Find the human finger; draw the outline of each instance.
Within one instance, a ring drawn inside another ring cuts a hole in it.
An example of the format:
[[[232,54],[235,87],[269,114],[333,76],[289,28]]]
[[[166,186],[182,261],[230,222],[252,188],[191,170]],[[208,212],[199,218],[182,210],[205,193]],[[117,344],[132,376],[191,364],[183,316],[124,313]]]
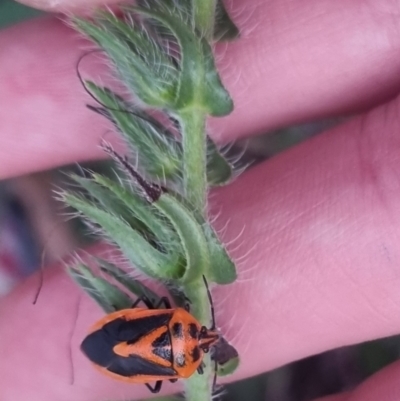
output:
[[[236,42],[217,47],[217,57],[223,80],[235,100],[235,111],[224,119],[211,119],[209,126],[211,135],[221,143],[267,131],[282,126],[344,113],[359,111],[392,97],[398,92],[400,83],[400,54],[398,50],[400,43],[395,16],[396,2],[386,1],[375,2],[356,0],[343,4],[326,0],[306,1],[271,1],[235,2],[231,4],[232,14],[242,32],[242,37]],[[62,22],[49,19],[38,19],[3,30],[0,36],[0,104],[0,130],[2,138],[0,177],[8,177],[73,162],[105,157],[98,146],[100,138],[112,128],[100,118],[83,106],[92,101],[82,89],[76,75],[76,61],[88,46],[82,42],[77,34],[64,26]],[[98,70],[84,69],[85,76],[103,79],[107,76]]]
[[[400,363],[396,362],[383,369],[366,380],[361,384],[351,391],[347,391],[341,394],[337,394],[321,398],[313,401],[374,401],[378,400],[383,401],[397,401],[400,396],[400,386],[399,382],[400,370]]]
[[[241,365],[233,380],[254,375],[304,357],[342,346],[396,334],[400,331],[400,320],[393,318],[399,315],[400,255],[399,155],[400,141],[399,98],[391,102],[286,152],[258,166],[239,177],[233,184],[215,191],[211,199],[211,216],[219,214],[215,224],[238,266],[239,278],[233,285],[216,287],[213,291],[218,326],[223,334],[239,350]],[[0,354],[8,356],[0,360],[0,373],[7,396],[5,400],[24,399],[28,393],[32,401],[62,400],[94,401],[143,397],[147,392],[139,386],[128,386],[100,376],[77,349],[88,326],[101,315],[100,310],[71,284],[59,269],[46,279],[39,304],[32,308],[30,304],[37,283],[32,279],[9,296],[0,306]],[[71,335],[75,384],[69,387],[70,364],[68,353]],[[29,333],[22,339],[17,333]],[[47,385],[48,377],[53,377],[51,385]],[[8,369],[17,365],[20,369]]]

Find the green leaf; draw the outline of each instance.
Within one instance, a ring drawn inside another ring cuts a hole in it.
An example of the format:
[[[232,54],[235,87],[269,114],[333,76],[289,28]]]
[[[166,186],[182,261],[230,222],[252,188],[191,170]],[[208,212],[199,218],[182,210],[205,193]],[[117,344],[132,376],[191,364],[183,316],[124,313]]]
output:
[[[162,214],[175,230],[178,236],[184,252],[185,260],[185,270],[181,277],[182,281],[187,283],[197,281],[200,277],[208,272],[209,266],[209,248],[202,227],[196,219],[196,214],[185,206],[185,203],[181,202],[175,197],[165,192],[162,187],[148,182],[125,160],[108,146],[105,150],[120,163],[126,170],[139,189],[141,189],[144,198]]]
[[[77,266],[68,268],[68,272],[73,279],[86,291],[91,298],[95,300],[98,304],[107,314],[118,310],[130,308],[132,304],[132,300],[122,291],[104,279],[93,274],[93,273],[89,267],[81,263],[80,262]]]
[[[163,192],[160,197],[152,204],[156,207],[168,218],[178,234],[183,248],[185,252],[186,262],[186,267],[185,272],[182,278],[183,282],[189,282],[200,277],[208,271],[210,262],[207,242],[202,229],[191,212],[173,196]]]
[[[182,20],[191,21],[194,23],[193,18],[193,6],[191,1],[185,0],[152,0],[148,1],[144,0],[138,0],[136,4],[142,8],[147,8],[161,12],[172,12],[179,15]],[[215,14],[214,34],[213,36],[216,41],[228,41],[233,40],[239,37],[239,30],[230,18],[222,0],[217,0]],[[196,28],[199,33],[203,29],[196,27]]]
[[[101,270],[117,281],[127,289],[130,293],[134,294],[138,297],[145,297],[153,303],[159,303],[161,298],[154,292],[144,285],[144,284],[130,276],[127,272],[121,269],[115,265],[109,262],[99,258],[96,258]]]
[[[129,103],[107,88],[101,87],[90,81],[85,81],[86,86],[107,109],[102,107],[91,107],[91,109],[107,117],[128,140],[131,148],[138,150],[139,165],[148,173],[154,177],[175,180],[180,177],[182,169],[182,147],[172,133],[150,116],[132,107]],[[218,149],[214,142],[208,136],[207,141],[207,178],[209,185],[215,186],[225,184],[231,179],[233,172],[232,167]]]
[[[136,11],[161,23],[170,30],[176,38],[180,47],[180,68],[179,85],[176,94],[175,103],[175,107],[170,109],[180,110],[190,108],[203,110],[213,116],[222,116],[230,113],[233,109],[233,102],[225,88],[223,86],[215,66],[212,50],[206,39],[197,37],[191,26],[187,25],[177,16],[172,13],[163,13],[152,10],[139,8],[135,8]]]
[[[177,261],[179,260],[183,252],[178,235],[172,227],[160,215],[156,208],[146,202],[137,194],[108,178],[98,174],[93,174],[93,179],[98,183],[102,185],[115,195],[115,197],[127,207],[131,214],[133,214],[152,234],[149,238],[156,241],[158,246],[161,247]]]
[[[210,186],[218,186],[226,184],[232,177],[233,173],[233,170],[231,165],[219,151],[217,147],[211,138],[207,137],[207,180]]]
[[[184,197],[177,193],[170,191],[170,196],[174,198],[188,210],[188,211],[200,226],[206,239],[209,252],[209,269],[205,274],[211,281],[221,285],[225,284],[229,284],[235,281],[237,277],[236,268],[234,263],[228,254],[224,246],[213,228],[203,215],[196,210],[194,210]]]
[[[76,17],[72,18],[72,22],[75,28],[90,38],[102,48],[113,62],[123,82],[141,101],[153,107],[164,108],[174,103],[179,71],[177,71],[172,61],[143,25],[137,24],[131,21],[122,21],[110,13],[101,13],[93,23]]]
[[[119,132],[123,134],[128,141],[131,149],[137,149],[137,155],[140,165],[151,175],[158,178],[164,178],[175,180],[180,177],[182,162],[182,150],[180,144],[174,137],[174,135],[153,118],[147,114],[135,108],[119,96],[107,88],[101,87],[90,81],[85,81],[86,86],[95,97],[107,108],[95,107],[90,108],[96,111],[107,117],[110,121],[114,123]]]
[[[232,374],[236,370],[240,363],[240,361],[237,350],[229,343],[225,339],[224,337],[220,337],[219,341],[214,346],[211,350],[211,358],[213,361],[217,360],[217,376],[226,376]]]
[[[151,234],[146,225],[137,217],[131,211],[112,191],[100,185],[91,178],[82,177],[71,173],[69,177],[83,188],[104,207],[102,208],[117,216],[119,216],[129,224],[133,228],[147,236],[151,235]],[[144,203],[138,196],[137,198],[138,202]]]
[[[203,227],[205,235],[207,239],[210,255],[210,268],[208,274],[209,279],[214,282],[221,285],[233,283],[236,280],[237,276],[235,264],[229,256],[225,248],[221,242],[218,238],[217,235],[211,226],[206,222]]]
[[[82,213],[94,222],[100,225],[111,240],[115,242],[130,262],[149,276],[160,279],[177,279],[183,274],[180,263],[175,258],[171,260],[171,255],[165,254],[160,252],[156,249],[144,238],[119,217],[113,215],[101,209],[92,203],[69,193],[64,193],[62,196],[65,202]]]
[[[239,366],[240,364],[240,360],[239,356],[236,357],[231,359],[223,365],[217,365],[217,376],[221,377],[230,375],[234,373]]]
[[[209,44],[204,40],[202,41],[203,47],[204,59],[203,63],[205,71],[204,83],[200,83],[203,94],[203,102],[208,105],[209,114],[218,117],[224,116],[230,114],[233,110],[234,106],[233,101],[229,94],[223,85],[215,66],[212,50]]]

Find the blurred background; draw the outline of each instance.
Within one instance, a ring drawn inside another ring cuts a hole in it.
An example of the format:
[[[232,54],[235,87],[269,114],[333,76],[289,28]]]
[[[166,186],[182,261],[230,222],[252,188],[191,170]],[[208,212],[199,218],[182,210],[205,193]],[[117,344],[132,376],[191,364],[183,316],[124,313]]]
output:
[[[62,169],[37,173],[0,182],[0,297],[10,291],[19,281],[39,268],[43,264],[60,259],[77,247],[90,242],[78,221],[66,221],[64,207],[54,201],[52,191],[65,183],[65,172],[78,167],[67,166]],[[322,396],[351,389],[367,377],[399,357],[400,353],[400,336],[389,338],[334,350],[293,363],[262,375],[239,382],[227,386],[222,397],[223,401],[306,401]],[[279,152],[328,128],[340,121],[336,119],[287,128],[235,144],[234,153],[243,153],[243,163],[255,164],[272,157]],[[39,17],[42,13],[9,0],[0,0],[0,30],[25,19]],[[107,164],[99,162],[85,166],[97,170],[107,168]]]

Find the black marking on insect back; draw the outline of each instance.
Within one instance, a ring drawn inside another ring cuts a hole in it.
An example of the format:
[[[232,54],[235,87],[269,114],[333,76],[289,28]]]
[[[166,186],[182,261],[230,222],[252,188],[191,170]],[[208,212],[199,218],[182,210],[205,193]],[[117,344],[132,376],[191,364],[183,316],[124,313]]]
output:
[[[177,375],[177,372],[171,367],[165,367],[155,363],[136,355],[131,355],[128,357],[123,357],[116,354],[114,357],[106,367],[108,371],[119,375],[125,377],[129,377],[137,375],[152,376],[164,376],[168,377]]]
[[[189,324],[188,332],[191,338],[196,339],[198,338],[198,328],[196,324],[192,323]]]
[[[176,338],[183,338],[183,327],[181,323],[177,322],[173,324],[172,329],[172,336]]]
[[[101,330],[98,330],[88,335],[83,341],[81,345],[81,351],[95,364],[106,368],[115,357],[115,353],[113,351],[113,347],[116,342],[111,340],[108,334]]]
[[[193,351],[189,354],[192,356],[192,360],[193,362],[197,362],[200,358],[200,356],[201,356],[199,347],[195,346],[192,350]]]
[[[136,318],[132,320],[124,320],[118,329],[117,334],[119,342],[125,341],[129,344],[135,343],[138,339],[156,329],[162,326],[167,326],[169,322],[172,315],[171,313],[164,313],[158,315],[142,317],[143,318]],[[106,329],[106,324],[102,329]]]
[[[172,314],[170,313],[164,313],[159,315],[143,317],[132,320],[126,320],[123,318],[116,319],[106,324],[100,329],[88,335],[81,344],[81,350],[92,362],[103,367],[107,367],[113,358],[114,354],[113,350],[114,346],[122,342],[126,342],[130,344],[134,343],[142,337],[157,328],[164,325],[167,326]]]
[[[172,363],[172,356],[171,347],[156,347],[158,348],[153,348],[152,353],[157,356],[171,363]]]
[[[170,337],[167,329],[165,332],[161,334],[158,338],[153,341],[151,345],[155,348],[160,347],[172,346],[171,345]]]
[[[121,376],[128,377],[136,375],[147,375],[152,376],[156,375],[167,376],[173,376],[177,374],[174,368],[164,367],[133,354],[127,357],[121,356],[113,352],[113,347],[122,341],[126,341],[126,336],[137,335],[136,340],[149,331],[149,327],[145,327],[141,333],[132,333],[132,326],[126,331],[124,326],[137,321],[126,321],[123,319],[117,319],[107,324],[103,328],[88,335],[81,344],[81,350],[93,363]],[[136,319],[146,325],[145,318],[141,319]],[[114,335],[119,334],[119,339]],[[172,364],[171,356],[169,360]]]
[[[184,367],[186,365],[186,361],[185,356],[183,353],[179,353],[179,354],[174,355],[174,361],[176,365],[176,366],[180,367]]]

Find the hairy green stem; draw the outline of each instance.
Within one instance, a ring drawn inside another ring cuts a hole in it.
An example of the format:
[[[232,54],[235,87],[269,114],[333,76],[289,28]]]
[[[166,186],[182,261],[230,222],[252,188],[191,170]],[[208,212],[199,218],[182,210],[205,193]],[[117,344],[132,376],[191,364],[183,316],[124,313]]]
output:
[[[206,214],[207,179],[206,162],[206,136],[205,127],[206,115],[202,110],[194,108],[180,113],[183,131],[182,137],[184,169],[184,183],[185,193],[190,203],[202,214]],[[196,373],[190,378],[184,382],[186,401],[212,401],[212,380],[213,372],[211,361],[208,355],[204,359],[205,366],[203,376]],[[211,320],[211,312],[206,288],[202,279],[185,284],[184,291],[191,299],[191,312],[203,325],[210,326]],[[215,16],[216,0],[193,0],[193,14],[196,28],[200,31],[205,38],[211,41],[213,36]]]
[[[206,355],[203,360],[205,366],[203,375],[195,374],[184,382],[185,392],[185,399],[188,401],[212,401],[212,387],[213,367],[211,361],[208,355]],[[209,327],[211,326],[211,309],[208,299],[207,290],[202,279],[199,279],[184,286],[184,292],[189,295],[191,303],[191,312],[200,323]]]
[[[203,34],[206,39],[211,40],[213,36],[215,17],[216,4],[217,0],[193,0],[193,13],[195,25],[199,31]]]
[[[183,131],[182,140],[183,149],[184,181],[185,195],[193,207],[202,214],[205,213],[207,187],[206,166],[206,144],[205,121],[205,116],[203,111],[196,109],[189,109],[180,113]]]
[[[204,370],[204,374],[202,375],[197,374],[197,373],[185,381],[185,386],[184,384],[185,392],[185,399],[188,401],[212,401],[212,392],[211,388],[212,382],[211,376],[212,377],[211,371],[209,368],[210,362],[210,358],[208,357],[203,359],[204,363],[208,366]]]

